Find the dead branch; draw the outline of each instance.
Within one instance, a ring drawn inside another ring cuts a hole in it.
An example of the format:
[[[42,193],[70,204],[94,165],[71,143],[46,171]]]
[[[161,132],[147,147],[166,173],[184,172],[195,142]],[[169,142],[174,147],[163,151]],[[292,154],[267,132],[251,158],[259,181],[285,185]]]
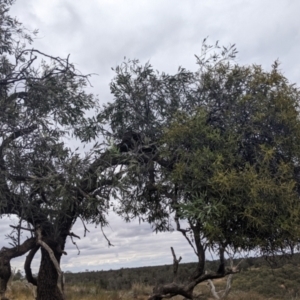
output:
[[[218,292],[216,290],[213,281],[209,279],[208,282],[209,287],[213,297],[218,300],[225,299],[226,299],[229,294],[231,289],[231,285],[233,276],[233,274],[230,274],[227,279],[226,284],[225,290],[222,290]],[[230,258],[230,266],[233,271],[234,272],[238,272],[238,267],[241,263],[244,260],[242,259],[235,267],[233,264],[233,260],[234,259]]]
[[[182,258],[180,255],[179,259],[177,259],[174,251],[173,247],[171,247],[171,251],[173,256],[173,281],[174,283],[177,279],[177,277],[178,267],[180,262]]]
[[[169,284],[158,286],[153,289],[153,294],[149,296],[148,300],[161,300],[165,298],[170,298],[176,295],[180,295],[188,299],[193,299],[194,296],[193,291],[196,286],[201,282],[214,279],[221,278],[225,277],[225,276],[239,272],[236,268],[228,268],[223,272],[225,273],[211,272],[200,275],[193,280],[189,283],[184,285],[179,283],[173,282]]]
[[[218,292],[216,290],[213,281],[209,279],[208,282],[209,287],[213,297],[218,300],[225,299],[226,299],[229,294],[231,289],[231,285],[233,276],[233,274],[230,274],[227,279],[226,284],[225,290],[222,290]],[[242,263],[243,259],[235,266],[233,264],[233,260],[234,259],[230,258],[230,266],[233,272],[238,272],[238,266]]]
[[[212,280],[209,279],[208,282],[209,287],[212,295],[215,299],[219,300],[226,299],[229,294],[229,293],[231,289],[232,277],[233,279],[233,274],[230,274],[227,279],[226,284],[225,290],[220,290],[222,291],[217,292],[214,284]]]

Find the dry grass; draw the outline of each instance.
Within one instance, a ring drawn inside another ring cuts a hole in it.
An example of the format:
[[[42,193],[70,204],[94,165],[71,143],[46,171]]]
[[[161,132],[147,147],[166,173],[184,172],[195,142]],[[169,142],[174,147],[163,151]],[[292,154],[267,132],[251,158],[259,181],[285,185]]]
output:
[[[19,281],[15,281],[11,283],[10,283],[6,296],[11,300],[33,300],[35,299],[33,290],[36,288],[30,285],[27,285],[23,282]]]
[[[151,292],[153,288],[148,285],[144,285],[140,283],[133,283],[131,291],[109,291],[103,290],[94,286],[67,286],[65,291],[67,300],[130,300],[134,299],[141,300],[146,300]],[[19,282],[12,284],[9,291],[7,294],[8,298],[12,300],[34,300],[33,294],[31,289],[25,286],[26,285]],[[278,300],[273,298],[266,298],[254,292],[232,291],[227,299],[230,300],[267,300]],[[206,283],[202,283],[195,289],[195,293],[202,295],[202,299],[213,300],[210,295]],[[224,285],[224,281],[220,281],[215,284],[221,289]],[[178,296],[171,299],[175,300],[180,300],[183,298]],[[300,300],[300,298],[292,298],[289,300]]]
[[[278,299],[269,298],[265,298],[265,297],[258,294],[254,292],[248,292],[236,291],[238,292],[233,292],[229,295],[228,300],[246,300],[244,299],[251,300],[276,300]]]
[[[132,288],[131,290],[133,297],[144,296],[149,296],[151,293],[153,289],[153,287],[149,285],[136,282],[132,284]]]

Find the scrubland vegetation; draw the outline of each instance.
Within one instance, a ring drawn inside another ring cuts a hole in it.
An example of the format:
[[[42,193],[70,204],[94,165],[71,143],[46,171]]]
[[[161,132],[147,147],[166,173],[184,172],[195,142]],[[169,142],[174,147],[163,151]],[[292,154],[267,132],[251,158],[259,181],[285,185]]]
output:
[[[170,280],[172,269],[171,265],[147,267],[104,271],[99,271],[76,273],[66,272],[66,279],[65,292],[67,300],[95,300],[99,299],[108,300],[147,299],[152,292],[153,288],[156,284],[164,284]],[[232,300],[245,300],[278,299],[295,300],[300,299],[300,255],[296,255],[291,258],[279,257],[272,261],[268,261],[263,258],[245,258],[241,264],[241,272],[234,276],[231,292],[227,299]],[[21,281],[17,280],[11,283],[8,295],[10,299],[27,300],[34,300],[32,289]],[[203,282],[195,289],[195,293],[200,296],[199,299],[213,299],[207,282]],[[192,263],[180,265],[180,281],[185,282],[187,271],[193,267]],[[226,278],[222,278],[214,281],[217,291],[224,289],[226,282]],[[212,261],[207,264],[209,268],[214,268],[218,265],[218,261]],[[183,297],[176,296],[171,299],[183,299]]]

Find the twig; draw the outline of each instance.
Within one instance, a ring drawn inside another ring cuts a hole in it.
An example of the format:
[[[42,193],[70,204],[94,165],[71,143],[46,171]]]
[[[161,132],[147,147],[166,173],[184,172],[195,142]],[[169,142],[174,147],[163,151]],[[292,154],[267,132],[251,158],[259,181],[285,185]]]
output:
[[[89,231],[86,226],[82,218],[79,216],[80,220],[81,220],[84,227],[84,237],[86,237],[86,232],[90,232]]]
[[[72,232],[70,232],[69,235],[73,244],[75,245],[78,251],[78,256],[80,253],[80,252],[79,248],[77,244],[73,239],[73,237],[75,237],[79,239],[81,238]]]
[[[77,235],[72,232],[71,233],[70,231],[69,236],[78,238],[79,240],[80,238],[81,237]]]
[[[26,230],[32,232],[34,232],[34,229],[27,228],[25,227],[21,227],[19,224],[18,226],[10,225],[10,227],[11,227],[18,230]]]
[[[103,228],[101,225],[101,230],[103,235],[107,241],[108,242],[108,246],[114,246],[110,241],[105,234],[103,230]]]

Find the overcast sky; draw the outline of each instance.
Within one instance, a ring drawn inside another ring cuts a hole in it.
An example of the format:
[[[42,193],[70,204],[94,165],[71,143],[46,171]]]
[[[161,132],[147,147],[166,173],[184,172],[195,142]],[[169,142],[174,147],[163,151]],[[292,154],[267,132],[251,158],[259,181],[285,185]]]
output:
[[[125,0],[50,0],[18,0],[11,11],[28,29],[39,29],[38,39],[34,42],[33,47],[55,56],[66,56],[71,53],[71,59],[83,73],[97,73],[91,80],[93,87],[91,91],[99,96],[101,104],[112,100],[109,89],[109,83],[114,75],[110,67],[115,67],[122,62],[124,57],[138,59],[142,62],[150,61],[154,68],[165,72],[174,73],[180,65],[190,70],[196,70],[194,53],[199,55],[203,38],[209,36],[209,42],[213,44],[219,39],[221,46],[235,43],[239,52],[237,62],[241,64],[260,64],[269,69],[274,60],[279,59],[283,73],[290,81],[299,85],[300,79],[299,64],[300,42],[300,0]],[[103,237],[100,229],[89,226],[90,231],[84,239],[82,226],[78,222],[73,231],[83,238],[77,242],[81,252],[77,256],[77,250],[69,240],[66,250],[69,254],[63,257],[61,269],[74,272],[87,270],[115,269],[125,267],[167,264],[173,263],[169,246],[174,247],[177,254],[183,257],[182,262],[195,261],[194,254],[182,236],[176,232],[155,235],[147,224],[127,224],[112,214],[110,218],[111,226],[105,229],[107,235],[115,246],[108,248],[107,243]],[[2,239],[7,232],[7,226],[15,221],[5,218],[0,221],[0,248],[9,242]],[[24,258],[13,260],[14,267],[21,268]],[[34,261],[33,270],[37,271],[38,261]]]

